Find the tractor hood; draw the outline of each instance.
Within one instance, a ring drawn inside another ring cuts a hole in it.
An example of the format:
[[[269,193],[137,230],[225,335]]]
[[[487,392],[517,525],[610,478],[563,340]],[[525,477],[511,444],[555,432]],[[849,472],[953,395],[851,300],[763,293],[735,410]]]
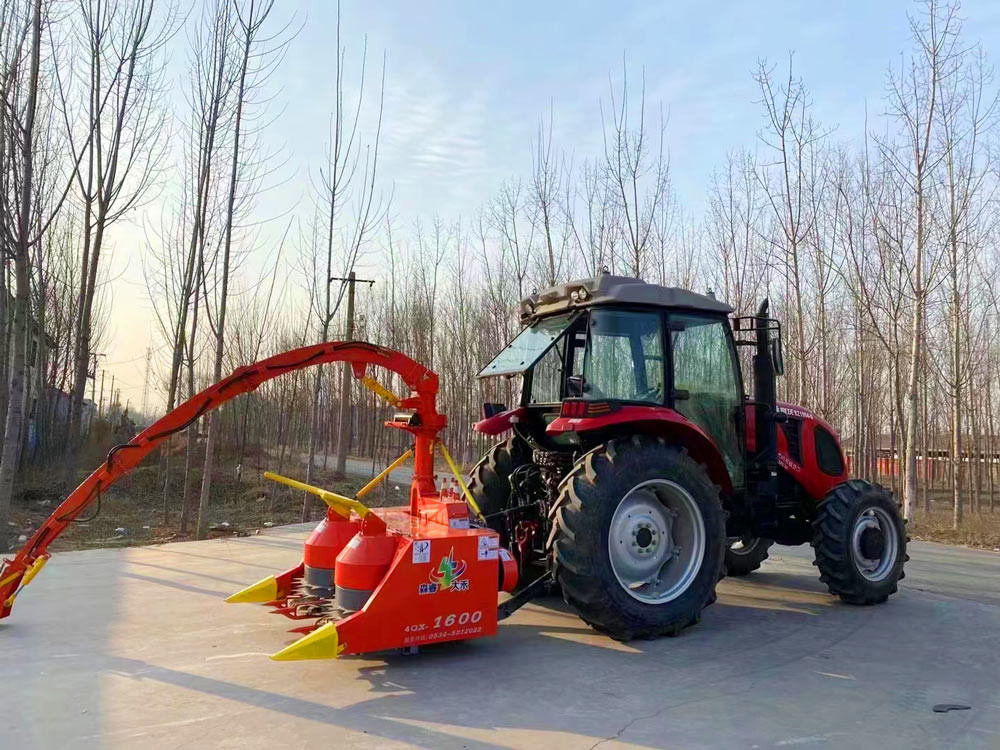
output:
[[[733,308],[711,296],[702,295],[688,290],[650,284],[640,279],[602,274],[596,277],[567,282],[545,289],[522,300],[519,309],[520,320],[523,324],[540,318],[567,312],[584,307],[613,304],[631,304],[696,310],[728,314],[733,312]]]

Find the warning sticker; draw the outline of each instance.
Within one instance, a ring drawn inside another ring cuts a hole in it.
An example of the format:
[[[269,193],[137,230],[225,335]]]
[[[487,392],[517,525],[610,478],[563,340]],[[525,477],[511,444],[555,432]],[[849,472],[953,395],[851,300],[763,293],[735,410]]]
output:
[[[478,549],[477,556],[479,560],[484,560],[497,559],[498,555],[499,540],[498,537],[491,535],[479,536],[478,545]]]
[[[431,544],[430,540],[414,540],[412,547],[412,561],[414,564],[423,563],[429,563],[431,554],[430,550]]]
[[[459,529],[470,529],[469,520],[467,517],[462,517],[460,518],[453,518],[449,520],[449,524],[450,528]]]

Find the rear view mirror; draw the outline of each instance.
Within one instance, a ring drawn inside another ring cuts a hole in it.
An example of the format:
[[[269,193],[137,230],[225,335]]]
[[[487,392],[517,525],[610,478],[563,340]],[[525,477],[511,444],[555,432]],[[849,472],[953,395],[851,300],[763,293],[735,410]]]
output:
[[[770,340],[770,355],[774,372],[778,376],[784,375],[784,370],[783,355],[780,335]]]
[[[578,398],[583,397],[586,390],[584,378],[579,375],[571,375],[566,378],[566,384],[567,396]]]

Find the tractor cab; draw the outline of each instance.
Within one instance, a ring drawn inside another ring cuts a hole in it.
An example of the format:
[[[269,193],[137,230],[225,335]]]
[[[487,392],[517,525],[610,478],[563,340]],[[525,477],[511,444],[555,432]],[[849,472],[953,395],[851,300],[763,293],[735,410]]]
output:
[[[620,425],[668,419],[671,412],[677,429],[686,421],[718,448],[730,486],[738,489],[745,484],[744,393],[736,345],[729,321],[730,307],[709,296],[647,284],[637,279],[606,276],[565,284],[524,301],[520,317],[527,327],[479,372],[479,377],[522,376],[520,405],[507,413],[519,420],[527,437],[538,446],[586,449],[604,440]],[[496,405],[491,405],[491,415],[505,412]]]

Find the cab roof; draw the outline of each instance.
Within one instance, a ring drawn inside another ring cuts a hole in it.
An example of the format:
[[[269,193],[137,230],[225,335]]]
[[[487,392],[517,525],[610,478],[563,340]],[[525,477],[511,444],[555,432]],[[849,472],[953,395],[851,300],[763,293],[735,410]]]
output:
[[[601,274],[596,277],[572,281],[557,285],[533,294],[521,301],[519,311],[522,322],[581,308],[615,304],[630,304],[683,309],[726,314],[733,312],[733,308],[711,296],[702,295],[688,290],[651,284],[636,278]]]

